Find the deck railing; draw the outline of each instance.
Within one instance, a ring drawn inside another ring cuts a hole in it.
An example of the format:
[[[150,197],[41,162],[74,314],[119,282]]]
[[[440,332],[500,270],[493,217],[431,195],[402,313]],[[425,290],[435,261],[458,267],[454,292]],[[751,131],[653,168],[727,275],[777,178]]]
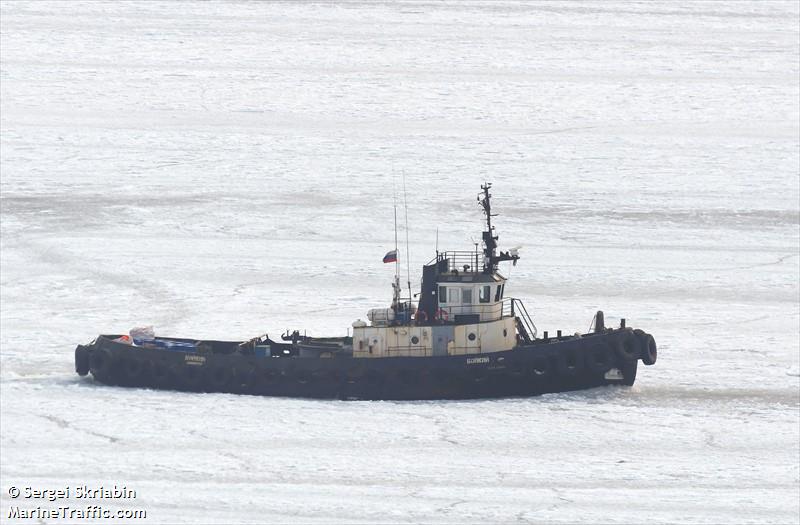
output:
[[[482,320],[494,320],[507,317],[516,317],[521,319],[526,324],[525,328],[529,330],[533,337],[537,332],[535,325],[521,300],[511,297],[507,297],[496,303],[482,303],[463,305],[458,305],[440,304],[439,307],[443,310],[448,311],[447,321],[453,322],[456,315],[471,315],[469,314],[481,315]]]
[[[478,272],[482,271],[482,256],[481,252],[473,251],[447,251],[438,253],[436,258],[432,259],[428,264],[433,264],[434,262],[447,261],[447,272],[461,272],[465,271],[474,272]]]
[[[462,305],[445,304],[439,304],[439,309],[449,311],[448,320],[453,321],[456,315],[469,315],[473,314],[492,319],[499,319],[501,315],[504,315],[505,309],[502,303],[482,303]]]

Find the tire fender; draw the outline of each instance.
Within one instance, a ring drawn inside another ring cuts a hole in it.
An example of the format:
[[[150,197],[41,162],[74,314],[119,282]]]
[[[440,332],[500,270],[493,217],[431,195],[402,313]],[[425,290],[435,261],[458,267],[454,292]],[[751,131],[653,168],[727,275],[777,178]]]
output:
[[[568,348],[561,351],[557,352],[556,357],[558,375],[565,376],[573,376],[578,375],[583,368],[584,362],[584,356],[578,349],[572,348]]]
[[[641,354],[641,339],[634,334],[626,331],[622,333],[613,341],[614,349],[618,356],[625,361],[633,361],[638,360]]]
[[[614,354],[608,346],[604,343],[599,343],[589,349],[586,355],[586,363],[589,369],[596,373],[605,373],[614,366]]]
[[[649,334],[646,334],[644,347],[642,351],[642,360],[644,364],[649,366],[655,364],[657,360],[657,347],[656,342],[653,336]]]
[[[219,365],[214,367],[208,371],[207,376],[208,381],[214,390],[222,390],[230,383],[233,376],[231,369],[223,365]]]
[[[170,386],[174,388],[174,385],[170,385],[171,373],[172,372],[169,366],[162,362],[158,361],[149,361],[149,368],[151,371],[151,377],[156,386],[166,387]]]
[[[543,353],[536,356],[531,360],[530,371],[531,375],[536,378],[545,378],[551,375],[553,370],[552,363],[549,354]]]
[[[183,387],[189,390],[198,390],[201,386],[203,382],[203,371],[200,366],[194,365],[185,365],[179,368],[180,372],[178,376],[180,377]]]
[[[114,362],[114,358],[112,354],[108,349],[100,348],[95,348],[91,353],[89,358],[90,370],[93,376],[108,376],[113,368]]]
[[[137,380],[141,378],[145,371],[146,363],[137,357],[131,357],[129,356],[124,359],[123,369],[125,377],[130,380]]]
[[[86,347],[82,345],[78,345],[75,350],[75,368],[77,373],[81,376],[85,376],[89,373],[90,369],[90,358],[89,353]]]

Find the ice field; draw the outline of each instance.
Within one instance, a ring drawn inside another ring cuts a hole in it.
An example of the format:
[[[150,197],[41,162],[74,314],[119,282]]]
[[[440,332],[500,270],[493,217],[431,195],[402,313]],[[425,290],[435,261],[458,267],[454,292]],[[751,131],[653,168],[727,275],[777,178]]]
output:
[[[781,523],[800,523],[800,8],[796,1],[600,2],[341,3],[1,2],[0,14],[0,523],[33,522],[9,517],[9,508],[65,505],[10,497],[10,487],[126,486],[137,491],[136,499],[99,501],[105,508],[146,509],[148,518],[128,523]],[[475,197],[482,182],[491,180],[501,249],[522,245],[519,265],[500,267],[510,279],[505,294],[523,299],[540,330],[585,331],[596,309],[654,334],[659,346],[658,364],[639,368],[636,385],[530,398],[460,402],[339,402],[123,389],[102,386],[74,374],[74,345],[150,323],[160,335],[239,340],[298,328],[314,335],[341,335],[371,308],[389,305],[394,266],[380,263],[394,242],[392,192],[405,176],[407,190],[412,281],[439,248],[468,251],[479,238],[482,218]]]

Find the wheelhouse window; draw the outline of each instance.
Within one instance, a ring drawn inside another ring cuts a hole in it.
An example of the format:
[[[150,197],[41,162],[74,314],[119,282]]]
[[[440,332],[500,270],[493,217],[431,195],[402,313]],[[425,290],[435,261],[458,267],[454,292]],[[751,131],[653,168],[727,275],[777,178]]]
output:
[[[479,302],[482,303],[486,303],[490,302],[491,293],[491,289],[489,285],[486,285],[481,287],[479,293]]]
[[[438,291],[438,297],[439,303],[443,304],[447,302],[447,287],[445,286],[439,286]]]
[[[459,304],[461,301],[461,289],[452,287],[448,288],[448,303],[453,304]]]
[[[462,294],[461,301],[462,299],[462,304],[472,304],[472,289],[467,288],[463,288],[465,289],[462,289]]]
[[[502,286],[500,285],[498,285],[496,289],[495,300],[494,298],[495,302],[501,301],[500,300],[502,292]]]

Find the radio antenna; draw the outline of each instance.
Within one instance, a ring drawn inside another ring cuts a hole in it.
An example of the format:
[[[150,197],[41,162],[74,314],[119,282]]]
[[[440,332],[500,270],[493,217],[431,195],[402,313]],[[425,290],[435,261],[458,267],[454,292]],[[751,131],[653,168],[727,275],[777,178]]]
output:
[[[405,222],[406,244],[406,255],[407,277],[407,284],[409,292],[409,301],[411,301],[412,297],[411,285],[410,280],[410,256],[409,241],[408,218],[408,213],[407,198],[405,178],[405,170],[402,171],[403,179],[404,205],[405,211]]]
[[[392,284],[394,292],[394,304],[399,306],[400,296],[399,273],[399,257],[397,256],[398,244],[397,212],[397,199],[396,178],[396,174],[393,168],[393,196],[394,218],[394,237],[395,267],[395,278]]]

